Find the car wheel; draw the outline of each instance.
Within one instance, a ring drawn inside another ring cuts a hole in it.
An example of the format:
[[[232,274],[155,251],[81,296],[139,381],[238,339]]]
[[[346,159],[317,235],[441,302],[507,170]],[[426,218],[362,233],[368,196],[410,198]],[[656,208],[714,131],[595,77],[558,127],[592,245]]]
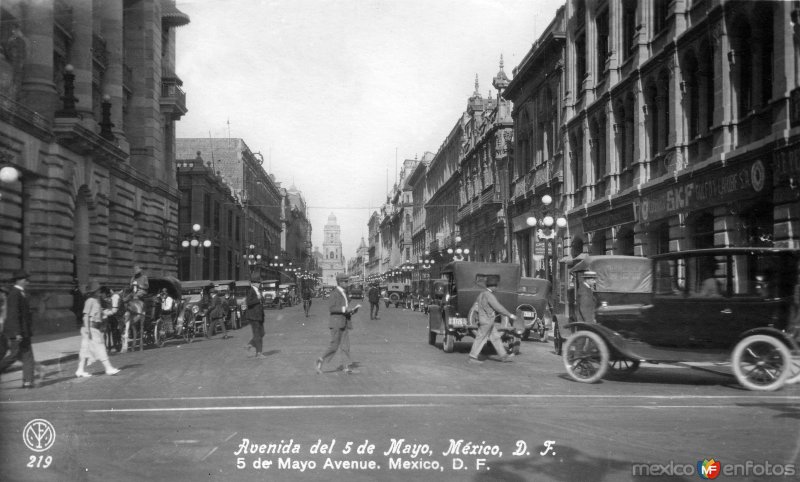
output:
[[[767,335],[751,335],[740,341],[733,350],[732,358],[733,370],[738,382],[747,389],[759,391],[769,391],[779,389],[790,376],[791,366],[791,355],[787,347],[775,337]]]
[[[443,341],[443,351],[446,353],[452,353],[454,350],[455,336],[445,330]]]
[[[625,358],[615,359],[609,362],[609,368],[612,374],[621,375],[628,375],[633,373],[639,368],[640,364],[640,360],[633,360]]]
[[[564,346],[563,362],[568,373],[574,380],[586,383],[593,383],[599,381],[605,374],[608,368],[610,355],[606,343],[598,334],[588,331],[579,331],[567,340]]]

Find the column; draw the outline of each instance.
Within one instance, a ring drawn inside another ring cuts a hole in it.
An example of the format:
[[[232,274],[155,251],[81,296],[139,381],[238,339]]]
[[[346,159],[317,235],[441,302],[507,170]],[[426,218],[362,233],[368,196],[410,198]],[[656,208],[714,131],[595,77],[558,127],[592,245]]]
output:
[[[124,121],[122,113],[124,104],[123,81],[124,77],[123,70],[125,63],[123,48],[123,0],[105,0],[101,2],[100,11],[102,20],[101,27],[101,32],[106,42],[108,65],[104,77],[103,94],[110,95],[111,109],[111,121],[114,125],[112,130],[120,146],[127,151],[129,147],[125,136]]]
[[[94,131],[98,121],[94,118],[93,107],[93,88],[92,84],[93,66],[92,54],[93,50],[93,27],[92,2],[80,0],[74,0],[69,3],[73,11],[72,40],[68,61],[74,68],[75,78],[74,82],[76,102],[76,109],[85,126]]]
[[[25,66],[25,77],[22,84],[22,94],[21,98],[24,104],[46,118],[51,119],[60,99],[53,81],[53,33],[54,15],[52,2],[31,2],[26,5],[27,14],[22,29],[27,42],[27,46]]]

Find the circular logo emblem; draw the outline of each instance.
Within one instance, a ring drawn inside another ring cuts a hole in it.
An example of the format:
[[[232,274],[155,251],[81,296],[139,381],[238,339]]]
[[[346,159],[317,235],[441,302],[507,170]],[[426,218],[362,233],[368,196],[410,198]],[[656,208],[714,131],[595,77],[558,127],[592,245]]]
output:
[[[752,186],[756,192],[760,192],[763,188],[765,183],[765,169],[763,163],[758,159],[751,167],[751,182]]]
[[[43,452],[51,448],[55,441],[56,433],[52,424],[46,420],[42,419],[35,419],[28,422],[23,431],[23,439],[26,446],[31,450],[37,452]]]

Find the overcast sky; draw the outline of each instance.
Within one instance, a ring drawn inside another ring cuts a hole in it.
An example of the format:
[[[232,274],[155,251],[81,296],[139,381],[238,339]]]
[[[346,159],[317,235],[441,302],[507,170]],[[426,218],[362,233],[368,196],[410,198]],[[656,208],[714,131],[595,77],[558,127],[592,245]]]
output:
[[[552,18],[561,2],[548,0],[177,0],[178,8],[190,16],[192,23],[177,30],[177,74],[184,82],[189,113],[178,122],[178,137],[242,137],[253,152],[260,151],[266,159],[266,166],[286,188],[294,183],[308,201],[314,246],[321,246],[324,226],[329,214],[334,211],[341,227],[344,256],[352,258],[362,236],[366,238],[368,217],[385,200],[387,180],[394,182],[397,164],[429,151],[435,153],[465,108],[478,74],[482,96],[487,96],[502,53],[508,77]]]

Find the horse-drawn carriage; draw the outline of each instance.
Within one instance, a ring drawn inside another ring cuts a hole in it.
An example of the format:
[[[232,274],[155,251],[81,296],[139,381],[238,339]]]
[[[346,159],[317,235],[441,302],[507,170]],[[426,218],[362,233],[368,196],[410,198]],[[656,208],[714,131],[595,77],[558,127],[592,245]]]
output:
[[[181,282],[171,277],[154,277],[149,279],[149,286],[145,294],[135,293],[129,288],[112,293],[112,304],[118,302],[119,310],[109,324],[116,322],[122,336],[118,348],[123,352],[138,348],[142,350],[144,346],[154,344],[163,345],[164,339],[162,335],[165,323],[182,326],[180,314],[183,307]],[[170,312],[162,313],[159,293],[165,288],[174,301],[173,308]],[[188,341],[188,330],[182,325],[184,336]],[[108,331],[113,332],[111,327]]]

